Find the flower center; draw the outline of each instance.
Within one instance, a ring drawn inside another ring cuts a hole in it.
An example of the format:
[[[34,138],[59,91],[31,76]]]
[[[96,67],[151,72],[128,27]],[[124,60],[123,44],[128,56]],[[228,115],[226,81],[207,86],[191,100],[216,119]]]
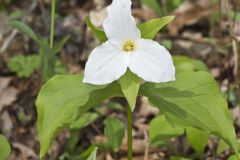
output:
[[[135,48],[135,43],[133,41],[129,40],[125,42],[123,46],[123,50],[127,52],[133,51]]]

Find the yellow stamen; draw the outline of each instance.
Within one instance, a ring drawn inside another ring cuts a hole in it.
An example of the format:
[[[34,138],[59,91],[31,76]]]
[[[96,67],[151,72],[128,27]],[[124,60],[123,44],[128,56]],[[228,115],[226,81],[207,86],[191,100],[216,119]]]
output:
[[[127,52],[130,52],[134,50],[135,48],[135,43],[132,41],[129,40],[125,42],[123,46],[123,50]]]

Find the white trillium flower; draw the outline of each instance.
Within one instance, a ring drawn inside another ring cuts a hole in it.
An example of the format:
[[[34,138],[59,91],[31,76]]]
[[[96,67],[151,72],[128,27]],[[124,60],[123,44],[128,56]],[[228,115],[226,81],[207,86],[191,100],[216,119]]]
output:
[[[108,39],[108,41],[99,46],[92,51],[86,64],[83,82],[98,85],[102,85],[110,83],[120,78],[127,70],[129,68],[131,72],[132,72],[141,78],[146,81],[159,83],[162,82],[166,82],[175,80],[175,68],[173,64],[172,58],[170,54],[166,48],[162,46],[157,42],[149,39],[145,39],[141,38],[141,34],[131,13],[131,0],[113,0],[112,4],[107,8],[108,13],[108,17],[104,20],[103,25],[104,30]]]

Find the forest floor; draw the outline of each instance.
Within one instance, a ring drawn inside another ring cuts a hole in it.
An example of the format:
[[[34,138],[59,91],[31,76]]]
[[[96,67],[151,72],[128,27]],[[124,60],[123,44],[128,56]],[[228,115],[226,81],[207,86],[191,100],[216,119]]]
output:
[[[34,42],[8,25],[9,16],[18,11],[25,13],[18,19],[23,21],[30,26],[38,34],[44,37],[48,37],[50,28],[50,0],[13,0],[10,3],[5,5],[0,13],[0,132],[8,138],[12,148],[12,153],[8,160],[37,160],[39,152],[39,143],[37,133],[37,118],[35,102],[38,93],[44,82],[41,81],[39,71],[35,71],[31,77],[27,78],[20,78],[8,68],[8,63],[12,57],[19,55],[29,55],[38,53],[38,48]],[[201,60],[206,64],[212,74],[218,82],[221,89],[228,102],[234,120],[237,133],[240,137],[240,109],[237,101],[236,52],[234,51],[233,42],[230,32],[233,32],[236,36],[240,34],[240,22],[239,17],[235,18],[231,16],[234,9],[234,2],[219,7],[219,3],[214,3],[210,0],[200,0],[198,1],[191,0],[180,3],[176,8],[170,10],[163,5],[164,15],[176,15],[176,19],[157,35],[156,40],[167,47],[172,55],[181,55],[196,59]],[[87,58],[92,49],[99,44],[85,24],[85,18],[88,14],[95,25],[101,27],[102,21],[106,15],[106,6],[112,1],[104,0],[73,0],[65,1],[63,0],[58,3],[55,35],[55,39],[58,40],[67,35],[70,35],[70,39],[61,51],[59,57],[67,68],[69,74],[74,74],[83,72]],[[149,147],[148,134],[149,122],[159,113],[158,109],[150,106],[145,97],[138,97],[137,109],[134,113],[134,142],[133,149],[135,157],[134,160],[143,160],[147,151],[150,160],[159,159],[168,159],[174,153],[165,148],[158,149]],[[104,117],[100,117],[97,121],[85,128],[73,133],[79,136],[74,152],[80,153],[88,147],[91,142],[104,142],[105,138],[103,132],[103,123]],[[66,129],[56,138],[49,152],[47,159],[63,159],[69,149],[69,139],[71,139],[73,132]],[[150,8],[138,1],[134,1],[132,11],[138,22],[143,22],[159,16]],[[201,155],[202,159],[214,159],[225,160],[231,153],[230,149],[218,155],[215,154],[217,147],[217,142],[216,138],[210,138],[207,146]],[[170,143],[176,146],[178,155],[186,157],[194,151],[187,142],[185,136],[181,136],[176,139],[171,139]],[[104,116],[115,114],[126,124],[126,114],[123,109],[119,111],[108,109]],[[127,144],[125,138],[119,154],[119,158],[126,159]],[[98,157],[99,160],[104,159],[113,160],[111,153],[103,152]],[[110,101],[119,102],[124,106],[127,103],[122,99],[117,98]],[[228,29],[228,23],[234,23],[234,28]],[[101,104],[106,107],[109,103]]]

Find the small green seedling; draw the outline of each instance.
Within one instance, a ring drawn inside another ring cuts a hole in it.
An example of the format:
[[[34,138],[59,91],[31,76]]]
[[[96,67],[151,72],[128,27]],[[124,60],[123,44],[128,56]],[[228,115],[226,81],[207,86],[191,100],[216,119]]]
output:
[[[37,54],[35,54],[27,56],[22,56],[24,55],[14,57],[9,61],[8,66],[9,67],[11,71],[16,72],[19,77],[23,77],[26,78],[32,75],[32,73],[36,70],[40,70],[41,75],[43,81],[46,81],[53,76],[53,75],[58,74],[66,73],[66,69],[62,62],[61,62],[57,56],[57,55],[68,41],[70,37],[68,36],[65,37],[54,45],[53,39],[54,33],[54,23],[55,7],[55,3],[53,3],[52,6],[52,13],[51,24],[50,41],[48,44],[48,40],[36,34],[30,27],[23,23],[19,21],[16,21],[15,18],[11,18],[9,22],[9,25],[17,29],[21,32],[28,36],[31,39],[37,44],[39,49]]]

